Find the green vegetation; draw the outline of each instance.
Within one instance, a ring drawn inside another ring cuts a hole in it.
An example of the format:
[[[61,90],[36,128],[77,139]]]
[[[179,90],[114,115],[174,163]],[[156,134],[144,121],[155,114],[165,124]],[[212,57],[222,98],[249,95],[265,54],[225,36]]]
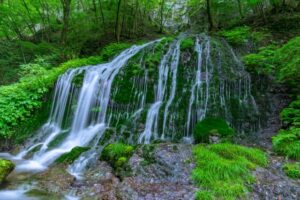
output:
[[[183,39],[181,42],[181,50],[183,51],[189,49],[193,49],[195,43],[193,39],[191,38],[185,38],[187,39]]]
[[[198,200],[207,199],[221,199],[228,200],[232,199],[245,198],[245,195],[248,190],[246,186],[247,183],[251,183],[255,180],[251,173],[258,165],[263,167],[267,165],[267,159],[265,154],[261,151],[257,149],[243,147],[238,145],[228,144],[215,144],[206,146],[202,145],[198,145],[193,148],[193,152],[196,163],[196,168],[193,170],[192,177],[195,182],[202,190],[197,192],[196,196]]]
[[[291,178],[296,179],[300,179],[300,162],[296,162],[298,163],[288,163],[283,166],[283,169],[286,175]]]
[[[65,163],[70,164],[74,162],[81,154],[89,150],[91,148],[87,147],[77,147],[73,148],[70,152],[66,153],[59,157],[56,161],[56,163]]]
[[[225,139],[229,139],[234,135],[234,131],[227,123],[227,122],[222,119],[216,118],[207,118],[197,123],[195,129],[194,134],[194,138],[196,143],[204,142],[208,142],[209,140],[209,136],[212,135],[218,135],[222,138]]]
[[[286,84],[290,86],[291,90],[296,92],[299,91],[300,69],[300,60],[299,56],[300,52],[300,37],[296,37],[281,47],[277,47],[273,45],[266,47],[262,48],[257,54],[251,54],[244,57],[244,61],[249,71],[254,72],[258,74],[262,74],[273,75],[276,79],[278,81],[282,83]]]
[[[295,126],[299,127],[300,125],[300,97],[299,95],[298,100],[293,101],[288,107],[284,108],[280,114],[280,116],[282,120],[285,125]]]
[[[281,155],[284,155],[290,158],[299,160],[300,158],[300,128],[299,128],[292,127],[287,130],[280,130],[278,135],[274,136],[272,139],[273,147],[275,151]]]
[[[10,161],[2,159],[0,159],[0,184],[4,182],[2,181],[5,181],[6,177],[13,171],[15,166],[14,163],[13,163]]]
[[[134,151],[134,147],[132,147],[132,146],[120,143],[112,143],[114,144],[110,144],[105,147],[101,155],[101,159],[106,161],[108,162],[116,169],[124,167],[127,163],[129,159],[132,155]]]
[[[67,70],[71,68],[79,67],[87,65],[93,65],[98,64],[102,62],[102,57],[91,57],[89,58],[77,59],[71,60],[67,62],[60,65],[59,67],[47,70],[43,65],[39,65],[35,64],[34,70],[30,72],[25,76],[17,83],[8,86],[4,86],[0,87],[0,138],[9,138],[14,137],[17,135],[15,127],[20,126],[24,123],[36,113],[36,111],[42,107],[45,96],[53,86],[59,75],[63,73]]]
[[[242,45],[247,44],[247,43],[252,41],[255,42],[259,42],[266,38],[267,36],[267,34],[263,32],[259,32],[257,31],[251,30],[251,28],[247,26],[244,26],[240,27],[236,27],[232,29],[220,31],[219,34],[220,36],[225,37],[228,42],[233,45]]]

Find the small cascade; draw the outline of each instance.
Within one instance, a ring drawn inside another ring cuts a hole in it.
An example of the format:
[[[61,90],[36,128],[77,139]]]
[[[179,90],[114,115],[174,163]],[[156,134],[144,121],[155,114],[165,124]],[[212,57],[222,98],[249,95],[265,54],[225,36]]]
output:
[[[168,52],[163,56],[159,68],[159,74],[157,86],[155,102],[151,105],[147,115],[145,129],[138,139],[138,142],[141,143],[149,144],[153,134],[156,139],[158,134],[157,132],[159,113],[161,107],[165,98],[165,93],[167,89],[167,83],[169,75],[169,71],[170,69],[173,77],[172,80],[172,89],[170,96],[168,100],[167,105],[165,112],[165,121],[168,115],[168,108],[174,99],[176,88],[177,68],[179,63],[180,49],[180,40],[179,40],[170,45]],[[171,59],[171,64],[170,62]],[[163,136],[164,138],[164,133]]]
[[[55,91],[54,100],[51,113],[48,122],[44,125],[40,134],[46,136],[41,143],[42,147],[36,152],[30,160],[26,160],[22,163],[16,166],[16,171],[23,171],[44,170],[57,159],[61,155],[70,151],[75,147],[80,146],[89,146],[94,140],[98,141],[102,136],[106,128],[106,114],[109,101],[112,84],[115,77],[123,66],[125,66],[128,60],[140,51],[146,47],[157,42],[155,41],[139,46],[134,46],[126,50],[116,57],[112,62],[95,66],[91,66],[70,70],[61,77],[57,83]],[[58,146],[50,147],[50,144],[54,142],[57,137],[63,133],[63,129],[64,119],[71,108],[71,103],[75,102],[77,103],[76,110],[70,113],[72,116],[72,122],[66,137]],[[74,87],[73,81],[76,76],[83,73],[84,75],[83,83],[78,96],[74,92],[75,85]],[[34,145],[18,155],[23,158],[28,152],[38,145]],[[96,114],[91,111],[95,108],[99,108],[99,112]],[[97,146],[96,141],[93,146]]]

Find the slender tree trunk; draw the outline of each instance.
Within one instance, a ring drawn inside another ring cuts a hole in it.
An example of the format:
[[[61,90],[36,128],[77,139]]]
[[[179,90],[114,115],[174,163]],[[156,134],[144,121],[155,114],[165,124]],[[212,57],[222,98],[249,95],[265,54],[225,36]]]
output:
[[[160,33],[163,33],[164,25],[164,12],[165,4],[165,0],[161,0],[161,4],[160,15]]]
[[[206,0],[207,12],[208,21],[209,25],[209,31],[213,30],[214,28],[213,20],[211,10],[211,4],[210,0]]]
[[[67,37],[67,35],[69,27],[70,12],[71,8],[71,0],[61,0],[61,1],[63,8],[63,28],[61,34],[61,44],[65,45]]]
[[[239,12],[241,18],[244,18],[243,11],[242,12],[242,7],[241,0],[237,0]]]
[[[123,0],[119,0],[118,3],[116,15],[115,26],[115,36],[118,43],[120,40],[120,32],[119,19],[120,9],[122,1]]]
[[[101,0],[99,0],[99,4],[101,15],[102,20],[103,28],[105,28],[105,20],[103,10],[102,4]]]

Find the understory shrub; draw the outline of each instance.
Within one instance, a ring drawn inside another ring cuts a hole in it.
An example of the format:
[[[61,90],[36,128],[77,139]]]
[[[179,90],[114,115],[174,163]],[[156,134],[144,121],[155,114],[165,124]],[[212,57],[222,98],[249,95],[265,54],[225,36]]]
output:
[[[196,168],[192,171],[192,178],[201,189],[201,190],[196,193],[196,198],[200,200],[211,199],[231,199],[244,198],[247,191],[246,183],[251,183],[255,180],[250,171],[255,169],[258,165],[263,167],[267,165],[267,159],[265,153],[257,149],[244,147],[237,145],[222,143],[224,144],[216,144],[204,146],[205,145],[198,145],[193,147],[193,153],[196,164]]]
[[[204,142],[208,142],[209,140],[209,136],[212,135],[216,134],[220,136],[224,139],[230,139],[234,134],[234,130],[229,126],[225,120],[217,118],[207,118],[197,123],[194,132],[194,138],[196,143]]]
[[[298,160],[300,159],[300,128],[292,127],[287,130],[280,130],[278,135],[274,136],[272,139],[273,148],[278,154],[286,156],[289,158],[295,159]]]
[[[35,66],[29,70],[24,70],[27,75],[23,77],[20,81],[11,85],[5,86],[0,87],[0,138],[8,139],[16,135],[14,127],[21,126],[23,122],[32,117],[36,110],[39,110],[42,106],[44,99],[45,95],[49,93],[50,90],[54,85],[59,76],[69,69],[88,65],[93,65],[98,64],[102,62],[102,57],[91,57],[89,58],[77,59],[71,60],[67,62],[62,64],[58,67],[49,69],[40,64],[32,64]]]

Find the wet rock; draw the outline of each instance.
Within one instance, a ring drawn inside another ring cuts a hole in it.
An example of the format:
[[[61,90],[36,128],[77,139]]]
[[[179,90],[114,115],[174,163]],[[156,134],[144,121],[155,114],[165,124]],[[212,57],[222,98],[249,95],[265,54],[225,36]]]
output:
[[[15,166],[14,163],[8,160],[2,159],[0,159],[0,184],[4,182],[7,176],[13,171]]]

